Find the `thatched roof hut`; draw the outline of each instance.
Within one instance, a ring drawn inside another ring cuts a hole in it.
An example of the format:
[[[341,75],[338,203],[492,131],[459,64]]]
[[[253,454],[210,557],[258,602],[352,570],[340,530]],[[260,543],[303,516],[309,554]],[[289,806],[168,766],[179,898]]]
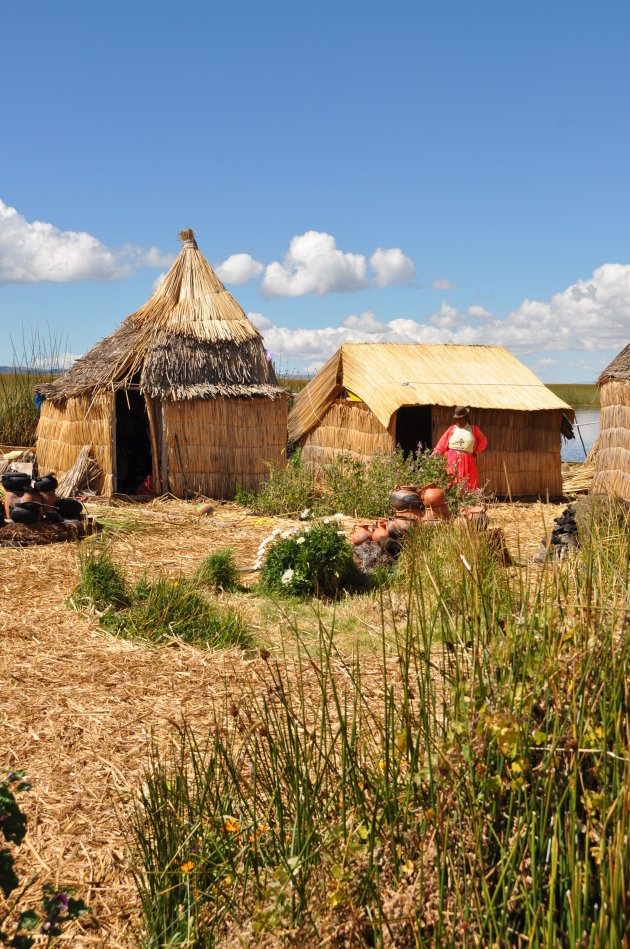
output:
[[[605,492],[630,501],[630,344],[628,344],[602,372],[597,382],[600,390],[600,431],[597,454],[595,460],[595,474],[592,488],[593,492]]]
[[[261,335],[200,253],[192,231],[183,231],[183,248],[152,297],[54,382],[37,388],[45,398],[38,427],[37,454],[40,469],[65,473],[73,465],[82,446],[89,444],[104,474],[99,489],[105,494],[116,492],[132,493],[150,472],[156,491],[182,496],[197,494],[220,498],[233,497],[237,485],[256,488],[267,472],[269,463],[282,463],[286,442],[287,398],[267,357]]]
[[[486,483],[497,495],[562,495],[561,432],[575,416],[571,407],[554,395],[533,373],[503,348],[484,346],[351,343],[342,346],[298,395],[289,416],[289,438],[301,444],[303,462],[316,472],[342,452],[366,461],[378,452],[392,452],[398,444],[406,451],[415,450],[419,444],[432,449],[451,422],[453,405],[470,405],[473,419],[488,438],[488,449],[478,460],[480,484]]]

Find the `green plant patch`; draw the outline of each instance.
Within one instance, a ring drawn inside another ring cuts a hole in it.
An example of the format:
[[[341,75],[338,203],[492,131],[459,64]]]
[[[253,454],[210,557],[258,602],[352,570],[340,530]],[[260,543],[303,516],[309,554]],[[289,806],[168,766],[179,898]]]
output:
[[[116,611],[128,607],[131,603],[124,572],[121,567],[114,562],[108,550],[98,545],[86,549],[80,548],[80,579],[71,596],[71,601],[77,609],[92,608],[101,613],[105,611]]]
[[[222,550],[218,550],[214,552],[202,562],[193,575],[193,581],[205,587],[214,592],[233,592],[241,589],[238,570],[233,550],[230,548]]]
[[[128,608],[114,613],[107,613],[101,617],[101,622],[108,630],[122,638],[158,642],[176,638],[188,643],[215,648],[239,647],[246,648],[251,645],[251,638],[241,615],[236,611],[219,607],[198,591],[190,580],[170,580],[164,576],[152,581],[142,580],[131,593],[131,602]]]
[[[293,537],[279,539],[269,546],[261,568],[260,585],[265,592],[285,595],[336,598],[343,592],[355,590],[366,585],[366,579],[354,562],[353,549],[336,523],[314,524]]]

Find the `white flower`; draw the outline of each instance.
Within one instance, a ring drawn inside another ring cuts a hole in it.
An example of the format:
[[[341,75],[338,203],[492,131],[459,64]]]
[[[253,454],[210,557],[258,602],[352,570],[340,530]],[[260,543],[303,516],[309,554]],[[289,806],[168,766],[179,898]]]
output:
[[[281,582],[286,585],[290,583],[294,575],[294,569],[289,568],[283,572],[281,579]]]
[[[301,536],[296,539],[296,542],[299,546],[299,544],[303,544],[305,541],[305,537],[303,536]]]

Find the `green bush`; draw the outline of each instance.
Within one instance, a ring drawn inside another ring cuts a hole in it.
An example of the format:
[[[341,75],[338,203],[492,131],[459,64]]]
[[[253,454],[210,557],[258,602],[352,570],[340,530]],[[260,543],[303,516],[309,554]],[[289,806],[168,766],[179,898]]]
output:
[[[239,576],[233,550],[230,548],[222,550],[217,550],[202,562],[193,575],[193,580],[215,592],[228,592],[240,589]]]
[[[258,492],[252,492],[237,487],[235,503],[252,508],[253,512],[260,515],[275,515],[298,514],[306,508],[313,508],[317,505],[318,491],[314,479],[301,463],[301,452],[298,448],[289,458],[286,467],[270,465],[268,478]]]
[[[124,609],[131,603],[128,591],[124,571],[114,562],[107,548],[92,547],[80,550],[80,579],[72,594],[72,602],[78,608],[92,607],[100,612]]]
[[[261,588],[268,593],[335,598],[343,591],[355,589],[361,585],[362,575],[354,561],[352,547],[336,523],[314,524],[295,536],[279,539],[269,546],[261,568],[260,579]]]
[[[252,508],[254,513],[268,515],[296,514],[308,507],[316,517],[340,512],[353,516],[375,517],[382,516],[390,510],[390,495],[396,484],[414,484],[418,486],[433,483],[445,490],[449,504],[454,512],[462,503],[479,500],[479,493],[464,493],[456,484],[449,485],[445,457],[427,451],[405,457],[401,449],[391,454],[377,454],[367,462],[361,461],[346,453],[339,454],[333,462],[322,467],[321,478],[317,483],[310,472],[303,466],[299,449],[293,454],[285,468],[271,468],[269,477],[258,492],[237,491],[237,502]]]
[[[102,616],[101,621],[110,631],[123,638],[146,640],[157,642],[176,638],[188,643],[217,648],[236,646],[246,648],[251,645],[251,640],[241,615],[236,611],[218,607],[197,591],[189,579],[171,580],[166,577],[160,577],[153,581],[142,580],[131,593],[131,604],[128,609]]]

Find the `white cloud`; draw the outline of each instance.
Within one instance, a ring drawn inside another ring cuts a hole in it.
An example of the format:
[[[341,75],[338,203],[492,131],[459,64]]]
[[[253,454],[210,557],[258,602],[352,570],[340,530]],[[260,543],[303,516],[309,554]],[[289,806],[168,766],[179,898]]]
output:
[[[155,247],[146,249],[132,245],[125,245],[120,248],[109,248],[87,232],[62,231],[49,223],[38,221],[29,222],[13,208],[0,201],[0,283],[71,282],[83,280],[113,280],[128,276],[134,269],[144,266],[153,267],[169,265],[173,255],[164,255]]]
[[[484,308],[477,305],[469,306],[467,310],[468,315],[479,318],[484,319],[488,319],[492,318],[492,313]]]
[[[433,279],[432,284],[432,288],[436,290],[444,290],[453,289],[454,285],[451,281],[444,277],[438,277]]]
[[[402,283],[409,283],[415,275],[414,263],[398,248],[378,248],[372,255],[369,262],[376,275],[373,279],[369,276],[367,259],[364,255],[344,252],[337,247],[335,238],[329,234],[312,230],[292,238],[283,262],[274,261],[267,266],[261,284],[261,291],[266,297],[285,296],[298,296],[310,293],[320,295],[330,292],[350,292],[372,285],[384,287]]]
[[[228,284],[237,285],[243,284],[260,275],[264,269],[263,264],[256,260],[251,255],[244,253],[238,253],[230,256],[222,263],[216,266],[215,270],[221,281]]]
[[[392,248],[388,249],[378,248],[370,258],[370,264],[377,275],[374,281],[377,286],[386,287],[398,284],[407,284],[415,277],[416,273],[415,267],[411,259],[404,254],[400,248]]]
[[[273,262],[267,266],[261,286],[262,293],[268,296],[295,296],[311,293],[321,294],[333,291],[349,291],[359,289],[368,285],[366,261],[364,256],[343,252],[337,248],[335,238],[327,233],[308,230],[305,234],[293,237],[283,263]]]
[[[262,314],[257,312],[248,312],[247,316],[256,327],[261,331],[267,330],[273,326],[272,321]]]
[[[309,361],[311,365],[324,361],[344,342],[403,342],[501,345],[517,353],[577,351],[600,352],[617,351],[627,344],[630,337],[630,265],[604,264],[588,279],[579,281],[545,301],[526,301],[501,320],[477,305],[461,311],[445,300],[438,311],[429,315],[425,322],[403,317],[384,323],[377,320],[371,311],[343,318],[340,326],[297,330],[276,326],[268,320],[264,330],[266,344],[279,357]],[[550,355],[538,362],[542,369],[556,362]]]

